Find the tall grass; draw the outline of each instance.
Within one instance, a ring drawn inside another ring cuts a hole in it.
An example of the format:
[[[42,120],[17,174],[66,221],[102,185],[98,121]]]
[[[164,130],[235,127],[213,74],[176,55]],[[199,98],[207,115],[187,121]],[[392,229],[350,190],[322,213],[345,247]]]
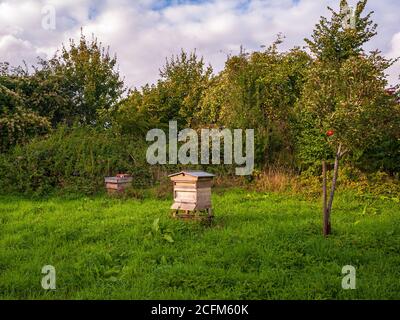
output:
[[[34,201],[16,197],[0,197],[0,298],[5,299],[400,299],[400,285],[399,280],[400,216],[400,204],[390,199],[360,197],[352,193],[339,193],[332,218],[333,235],[326,240],[322,235],[322,219],[319,201],[306,201],[298,195],[227,190],[212,197],[216,219],[211,227],[171,219],[169,209],[172,200],[159,200],[145,197],[139,200],[102,197],[69,199],[55,198]],[[45,265],[52,265],[56,268],[57,290],[45,291],[40,284],[42,278],[41,269]],[[357,290],[343,290],[341,284],[343,276],[341,272],[344,265],[353,265],[357,272]]]

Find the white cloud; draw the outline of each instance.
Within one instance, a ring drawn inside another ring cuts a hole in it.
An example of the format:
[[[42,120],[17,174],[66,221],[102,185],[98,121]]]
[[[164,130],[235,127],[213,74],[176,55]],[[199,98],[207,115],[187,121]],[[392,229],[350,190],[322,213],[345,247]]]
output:
[[[391,44],[391,49],[387,55],[388,59],[389,58],[395,59],[400,57],[400,32],[398,32],[392,37]],[[400,61],[399,61],[387,71],[389,71],[389,83],[393,85],[399,83],[400,67]]]
[[[24,60],[28,62],[31,61],[35,61],[38,56],[44,57],[46,55],[37,48],[34,47],[29,41],[20,39],[15,37],[15,36],[10,34],[0,37],[0,47],[2,51],[2,60],[7,61],[22,61]]]
[[[312,0],[250,0],[215,0],[202,3],[188,3],[180,4],[174,1],[168,6],[165,1],[145,0],[139,1],[117,0],[73,0],[69,1],[55,0],[18,0],[0,0],[0,60],[7,60],[14,64],[20,64],[22,59],[32,63],[37,55],[50,55],[71,37],[75,38],[79,37],[81,25],[87,35],[93,33],[106,45],[110,45],[111,51],[117,53],[121,73],[125,76],[127,84],[136,86],[155,81],[158,77],[158,70],[163,65],[166,56],[179,53],[181,48],[188,50],[196,49],[218,72],[223,66],[228,53],[237,53],[241,44],[250,51],[259,49],[261,45],[271,43],[281,31],[286,37],[282,49],[287,49],[297,45],[304,46],[303,38],[309,37],[315,24],[321,15],[330,15],[326,9],[327,5],[337,8],[339,0],[318,1]],[[370,0],[368,8],[375,11],[374,18],[379,24],[379,34],[367,47],[371,49],[379,48],[390,57],[399,53],[400,31],[397,14],[400,10],[400,2],[388,0]],[[45,30],[41,27],[41,8],[45,5],[54,5],[57,13],[57,29],[53,31]],[[398,65],[390,70],[392,81],[396,80],[400,69]]]

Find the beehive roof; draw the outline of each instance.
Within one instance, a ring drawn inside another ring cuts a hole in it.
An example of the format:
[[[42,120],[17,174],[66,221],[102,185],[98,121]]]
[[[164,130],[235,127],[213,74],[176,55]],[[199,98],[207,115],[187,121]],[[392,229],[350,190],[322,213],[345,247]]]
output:
[[[129,182],[133,181],[133,177],[105,177],[105,182],[108,183],[120,183]]]
[[[182,174],[183,175],[187,175],[199,178],[207,178],[216,177],[214,176],[216,175],[212,174],[202,171],[183,171],[176,173],[169,175],[169,177],[172,177],[177,176]]]

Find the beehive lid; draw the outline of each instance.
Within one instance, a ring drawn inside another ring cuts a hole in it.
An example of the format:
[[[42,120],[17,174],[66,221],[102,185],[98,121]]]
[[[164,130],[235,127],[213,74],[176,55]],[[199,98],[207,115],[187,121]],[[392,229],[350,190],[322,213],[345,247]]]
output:
[[[189,176],[201,179],[202,178],[211,178],[215,177],[215,175],[202,171],[183,171],[169,175],[170,178],[181,175],[184,176]]]
[[[124,176],[126,177],[105,177],[105,182],[108,183],[127,183],[132,181],[134,179],[131,177]]]

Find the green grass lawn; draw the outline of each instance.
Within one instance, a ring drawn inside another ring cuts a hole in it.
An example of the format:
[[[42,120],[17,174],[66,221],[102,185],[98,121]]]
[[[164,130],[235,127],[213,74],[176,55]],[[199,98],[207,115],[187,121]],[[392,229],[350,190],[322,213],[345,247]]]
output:
[[[339,193],[334,203],[333,220],[333,235],[327,240],[321,236],[321,211],[319,201],[307,201],[298,196],[274,194],[248,193],[243,191],[220,191],[212,197],[216,218],[211,228],[196,222],[175,221],[169,217],[170,200],[126,200],[104,197],[69,199],[57,197],[39,201],[13,197],[0,197],[0,298],[5,299],[400,299],[400,204],[390,199],[361,198],[349,193]],[[56,291],[45,291],[41,286],[41,270],[44,265],[52,265],[56,268],[57,286]],[[342,290],[342,267],[346,265],[353,265],[357,271],[357,290]]]

